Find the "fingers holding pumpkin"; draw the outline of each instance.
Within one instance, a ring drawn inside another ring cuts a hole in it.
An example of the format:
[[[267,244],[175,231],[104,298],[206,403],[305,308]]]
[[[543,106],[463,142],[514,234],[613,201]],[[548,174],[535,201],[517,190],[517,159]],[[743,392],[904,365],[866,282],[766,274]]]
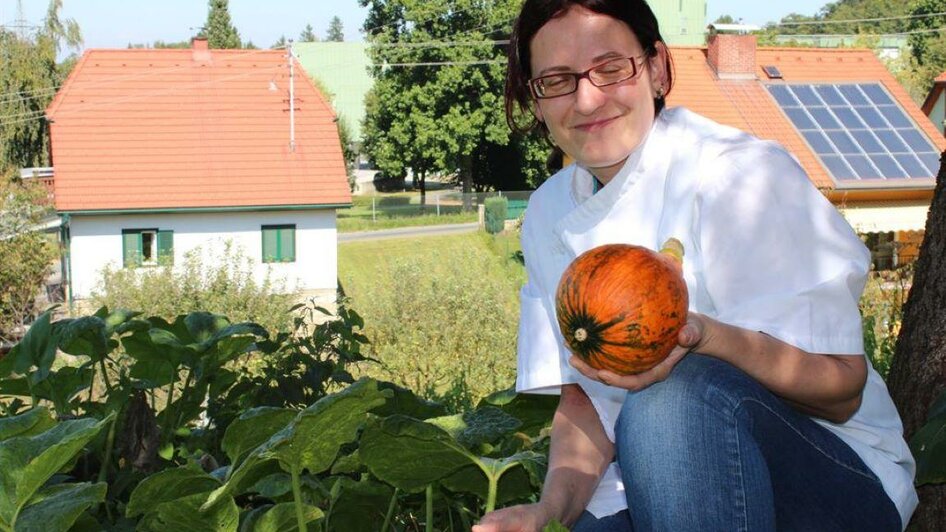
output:
[[[638,374],[622,375],[606,370],[598,370],[593,368],[576,356],[570,357],[569,363],[587,378],[601,382],[607,385],[625,389],[629,391],[638,391],[667,378],[676,364],[689,352],[688,348],[678,346],[671,351],[667,358],[649,370]]]

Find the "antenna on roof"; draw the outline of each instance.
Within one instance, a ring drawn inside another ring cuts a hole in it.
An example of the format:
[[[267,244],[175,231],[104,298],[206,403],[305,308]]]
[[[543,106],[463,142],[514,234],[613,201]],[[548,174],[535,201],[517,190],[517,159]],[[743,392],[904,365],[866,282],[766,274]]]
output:
[[[295,152],[295,138],[294,115],[295,102],[294,93],[294,71],[293,60],[292,39],[289,39],[287,46],[287,56],[289,63],[289,102],[290,124],[290,152]]]

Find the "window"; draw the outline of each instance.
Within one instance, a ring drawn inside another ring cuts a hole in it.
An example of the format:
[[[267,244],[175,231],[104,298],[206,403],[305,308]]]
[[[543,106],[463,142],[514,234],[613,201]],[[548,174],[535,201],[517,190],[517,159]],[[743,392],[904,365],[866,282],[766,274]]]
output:
[[[265,263],[288,262],[295,262],[295,225],[265,225],[261,227],[262,235],[262,261]]]
[[[123,249],[123,262],[125,267],[155,266],[161,264],[173,264],[173,231],[150,228],[148,229],[122,229]]]

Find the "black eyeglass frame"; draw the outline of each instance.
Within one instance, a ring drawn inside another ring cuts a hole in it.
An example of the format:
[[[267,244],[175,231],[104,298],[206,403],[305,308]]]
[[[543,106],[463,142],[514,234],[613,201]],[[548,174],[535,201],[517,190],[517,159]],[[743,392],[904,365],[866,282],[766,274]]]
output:
[[[641,67],[649,55],[645,53],[638,56],[622,57],[612,58],[597,64],[582,72],[566,72],[554,73],[536,77],[528,80],[527,84],[533,97],[537,100],[556,98],[576,93],[581,79],[588,79],[590,83],[596,87],[604,87],[613,85],[627,81],[638,77],[643,70]],[[591,78],[591,73],[602,66],[617,60],[630,60],[632,68],[631,73],[628,77],[618,80],[600,84]],[[541,80],[561,76],[570,76],[575,79],[574,88],[568,92],[551,96],[540,96],[536,86]]]

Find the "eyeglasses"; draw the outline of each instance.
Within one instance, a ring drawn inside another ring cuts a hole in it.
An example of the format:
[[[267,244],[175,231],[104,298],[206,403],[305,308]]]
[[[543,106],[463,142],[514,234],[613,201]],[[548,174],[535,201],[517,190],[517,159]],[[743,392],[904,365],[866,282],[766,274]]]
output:
[[[610,60],[592,67],[582,73],[557,73],[530,79],[528,83],[532,93],[536,99],[548,99],[567,95],[576,92],[580,79],[587,78],[595,87],[603,87],[619,83],[636,77],[641,71],[639,66],[643,64],[644,55],[636,57],[620,58]]]

